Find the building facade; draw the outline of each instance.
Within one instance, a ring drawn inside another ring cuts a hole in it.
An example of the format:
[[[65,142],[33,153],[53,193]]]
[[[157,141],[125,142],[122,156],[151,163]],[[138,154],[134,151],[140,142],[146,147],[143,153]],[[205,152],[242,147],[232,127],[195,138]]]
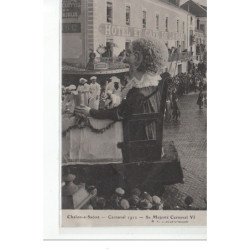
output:
[[[62,5],[62,58],[63,62],[73,64],[82,67],[86,67],[91,51],[95,52],[99,58],[98,48],[103,47],[109,48],[109,56],[114,57],[119,55],[121,51],[127,48],[132,41],[141,37],[152,37],[163,41],[169,49],[173,48],[180,48],[179,51],[191,52],[195,53],[194,42],[191,38],[195,30],[196,16],[179,7],[179,1],[161,0],[63,0]],[[177,72],[169,72],[173,74],[180,72],[186,72],[186,64],[187,58],[180,57],[175,60],[175,66],[171,69]]]
[[[194,25],[192,28],[190,26],[190,32],[192,35],[193,46],[192,49],[194,53],[193,59],[198,62],[203,60],[205,56],[206,52],[207,40],[207,7],[199,4],[191,0],[186,1],[181,7],[182,8],[186,10],[189,14],[195,16],[195,20]]]

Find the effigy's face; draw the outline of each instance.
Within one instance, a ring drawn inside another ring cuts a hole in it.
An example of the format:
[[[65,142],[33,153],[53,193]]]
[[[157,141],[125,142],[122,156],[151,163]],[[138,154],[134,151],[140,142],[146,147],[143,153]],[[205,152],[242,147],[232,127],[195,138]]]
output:
[[[126,54],[125,54],[126,56],[124,60],[122,61],[125,63],[129,64],[129,66],[131,66],[135,65],[136,61],[136,57],[133,52],[132,47],[130,47],[126,50]]]

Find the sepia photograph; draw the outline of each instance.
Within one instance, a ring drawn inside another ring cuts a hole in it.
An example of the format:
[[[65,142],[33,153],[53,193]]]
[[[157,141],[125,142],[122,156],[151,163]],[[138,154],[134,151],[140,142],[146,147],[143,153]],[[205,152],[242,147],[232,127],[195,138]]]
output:
[[[189,212],[201,212],[206,215],[207,205],[207,0],[61,0],[61,90],[60,97],[61,137],[61,208],[67,219],[74,219],[74,223],[78,226],[76,219],[82,219],[84,224],[84,216],[99,214],[109,211],[108,220],[112,214],[124,216],[132,213],[143,217],[136,217],[139,225],[139,218],[155,220],[165,226],[173,220],[179,223],[192,219]],[[81,212],[79,216],[72,212]],[[175,212],[181,214],[174,216]],[[88,221],[86,225],[92,224]]]

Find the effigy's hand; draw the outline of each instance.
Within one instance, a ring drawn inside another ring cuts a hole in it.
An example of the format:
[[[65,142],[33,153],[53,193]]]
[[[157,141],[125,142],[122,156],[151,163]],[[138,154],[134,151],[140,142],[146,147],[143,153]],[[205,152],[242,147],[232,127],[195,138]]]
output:
[[[91,108],[86,106],[85,105],[82,109],[82,111],[87,117],[89,115],[90,111]]]
[[[75,114],[80,117],[85,117],[89,115],[90,108],[86,106],[81,106],[80,108],[76,108],[75,110]]]

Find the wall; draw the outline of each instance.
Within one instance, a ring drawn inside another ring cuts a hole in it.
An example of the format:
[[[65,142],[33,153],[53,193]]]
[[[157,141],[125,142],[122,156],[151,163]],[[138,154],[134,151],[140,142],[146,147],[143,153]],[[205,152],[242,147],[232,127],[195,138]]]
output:
[[[100,44],[105,46],[108,39],[113,39],[113,42],[118,46],[114,48],[114,55],[118,55],[125,47],[126,41],[132,41],[140,37],[154,37],[168,43],[169,48],[176,47],[176,42],[180,40],[180,44],[185,41],[185,49],[189,49],[189,32],[188,13],[182,9],[169,4],[165,4],[158,0],[73,0],[77,7],[66,9],[66,13],[62,19],[63,32],[62,35],[62,58],[63,62],[72,63],[85,68],[91,49],[93,49],[99,57],[99,55],[96,51]],[[113,2],[113,20],[112,24],[107,24],[106,15],[107,2]],[[129,5],[131,10],[131,17],[130,26],[126,26],[126,5]],[[147,13],[147,25],[146,29],[142,29],[142,12],[144,9]],[[159,30],[156,29],[156,14],[160,16],[159,23]],[[165,31],[165,20],[168,16],[168,32]],[[72,0],[63,0],[63,4],[72,2]],[[179,21],[179,32],[177,32],[177,18]],[[74,16],[65,17],[68,13]],[[183,31],[183,21],[185,26]],[[79,2],[80,4],[80,13],[79,10]],[[71,25],[78,24],[74,27]],[[79,25],[81,26],[79,31]]]
[[[86,11],[85,0],[62,0],[62,58],[63,62],[65,62],[77,64],[81,64],[85,59],[85,42],[82,34],[86,33],[85,21],[86,17]]]
[[[114,48],[114,54],[117,55],[125,48],[125,41],[132,41],[138,37],[145,36],[154,36],[159,39],[161,39],[166,43],[168,42],[169,47],[176,46],[176,41],[179,40],[180,42],[185,41],[185,47],[187,48],[188,41],[187,30],[187,12],[174,6],[168,4],[164,4],[157,0],[110,0],[113,4],[113,22],[111,26],[106,21],[106,5],[107,1],[94,0],[94,49],[96,50],[101,43],[105,46],[107,39],[113,39],[114,43],[119,47]],[[130,26],[126,26],[125,8],[127,4],[131,6],[131,19]],[[146,30],[142,30],[142,11],[146,9],[147,15],[147,25]],[[159,23],[159,31],[156,30],[156,14],[159,14],[160,18]],[[169,32],[165,32],[165,18],[168,17],[168,28]],[[177,19],[179,19],[179,34],[177,31]],[[185,25],[184,33],[183,30],[183,21]],[[123,32],[119,31],[123,29]]]
[[[197,57],[196,56],[196,46],[195,42],[191,41],[191,36],[192,34],[195,35],[196,24],[197,20],[195,16],[189,13],[188,14],[187,18],[188,20],[188,34],[189,40],[188,38],[189,43],[188,50],[193,52],[193,58]],[[192,18],[192,22],[191,20]]]

